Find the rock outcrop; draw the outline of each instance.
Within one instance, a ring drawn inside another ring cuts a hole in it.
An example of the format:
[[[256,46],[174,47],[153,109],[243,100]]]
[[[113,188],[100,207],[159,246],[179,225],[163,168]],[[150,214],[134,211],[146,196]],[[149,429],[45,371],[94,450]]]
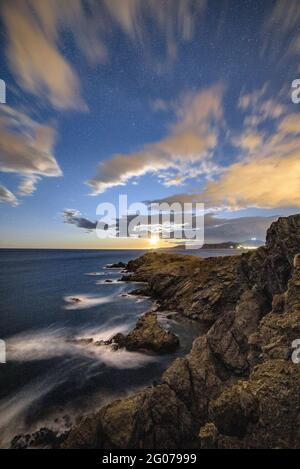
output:
[[[31,434],[23,434],[15,436],[11,443],[11,449],[25,449],[29,448],[40,449],[46,449],[59,448],[62,442],[66,437],[67,433],[63,433],[59,435],[53,431],[46,428],[41,428],[41,429]]]
[[[148,283],[141,291],[156,299],[163,309],[175,310],[180,314],[205,323],[209,329],[207,333],[196,339],[189,354],[182,358],[177,358],[163,374],[160,381],[140,392],[114,402],[103,408],[96,414],[85,418],[71,430],[61,447],[68,448],[90,447],[97,448],[278,448],[300,448],[300,364],[292,362],[292,342],[300,337],[300,259],[296,256],[300,251],[300,214],[286,218],[281,218],[271,226],[268,232],[266,245],[253,252],[234,257],[201,259],[193,256],[158,253],[147,254],[134,261],[129,262],[127,279]]]
[[[159,253],[149,253],[137,259],[129,262],[127,267],[131,274],[123,276],[122,280],[146,282],[147,286],[140,289],[137,293],[148,295],[159,300],[161,308],[167,310],[174,310],[186,317],[211,324],[217,319],[218,315],[232,310],[241,293],[241,286],[238,276],[239,259],[235,256],[223,257],[216,257],[204,259],[195,256],[187,255]]]
[[[126,268],[126,264],[122,262],[117,262],[119,263],[109,264],[107,267],[111,269],[113,268],[114,269],[121,269]]]
[[[126,335],[119,333],[113,337],[112,341],[120,347],[125,347],[128,351],[141,350],[148,350],[160,353],[166,353],[173,352],[179,345],[179,338],[173,333],[164,329],[158,322],[157,313],[153,311],[150,311],[142,316],[138,321],[135,328],[130,333]]]

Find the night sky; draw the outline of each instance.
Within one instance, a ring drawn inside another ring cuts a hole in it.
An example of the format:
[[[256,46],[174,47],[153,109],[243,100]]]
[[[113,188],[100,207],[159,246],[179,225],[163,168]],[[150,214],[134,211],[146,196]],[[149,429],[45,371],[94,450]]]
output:
[[[90,0],[1,0],[1,33],[0,78],[6,82],[6,104],[0,104],[0,214],[2,247],[143,247],[145,242],[114,240],[107,244],[98,240],[92,227],[97,218],[96,207],[99,202],[117,202],[119,194],[127,194],[129,202],[160,200],[200,201],[206,204],[208,228],[205,241],[240,240],[263,236],[266,228],[276,216],[300,212],[300,106],[291,101],[292,81],[300,77],[300,2],[296,0]]]

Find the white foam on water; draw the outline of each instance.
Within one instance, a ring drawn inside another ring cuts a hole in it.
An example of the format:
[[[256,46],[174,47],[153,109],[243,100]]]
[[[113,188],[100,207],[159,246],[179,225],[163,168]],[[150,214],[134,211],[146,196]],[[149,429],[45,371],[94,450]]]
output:
[[[135,303],[141,303],[145,301],[150,299],[150,297],[149,296],[139,295],[138,296],[134,294],[121,292],[119,295],[121,297],[125,299],[135,300]]]
[[[44,397],[62,381],[56,376],[50,373],[45,377],[39,379],[25,386],[19,391],[12,395],[1,400],[0,403],[0,413],[1,417],[0,422],[0,447],[9,447],[12,437],[27,430],[26,416],[30,407]]]
[[[106,265],[108,266],[104,266],[103,268],[107,273],[107,271],[111,273],[122,273],[120,272],[125,273],[125,272],[127,273],[125,270],[124,272],[124,268],[118,267],[111,267],[111,265]]]
[[[26,362],[60,357],[64,358],[71,357],[82,357],[97,361],[117,369],[138,368],[157,360],[157,357],[137,352],[129,352],[124,349],[117,350],[113,350],[110,345],[94,345],[99,340],[108,340],[114,335],[119,332],[126,332],[129,328],[125,326],[123,327],[113,327],[106,329],[99,330],[98,334],[92,335],[92,329],[86,331],[73,339],[69,339],[63,334],[63,330],[47,330],[17,335],[11,338],[7,342],[7,355],[9,361]],[[81,342],[80,339],[92,337],[94,342],[88,344]]]
[[[64,301],[68,304],[64,305],[64,309],[69,310],[75,310],[86,309],[94,307],[103,304],[109,303],[113,300],[113,296],[102,296],[84,295],[79,294],[75,295],[64,296]]]
[[[121,284],[128,283],[117,279],[115,279],[107,281],[109,279],[104,279],[106,280],[100,280],[96,281],[96,285],[108,285],[117,284]]]
[[[102,361],[108,366],[115,368],[122,369],[133,369],[142,367],[149,363],[157,362],[157,358],[153,355],[148,355],[137,352],[130,352],[124,349],[120,349],[113,352],[110,347],[101,346],[97,348],[101,349],[100,353]]]
[[[122,324],[124,325],[113,325],[109,326],[109,321],[107,324],[101,327],[94,327],[85,329],[84,331],[76,336],[76,340],[84,339],[93,338],[94,342],[105,340],[109,340],[118,333],[126,333],[130,330],[130,325]]]
[[[84,275],[91,276],[102,276],[108,274],[105,272],[87,272],[89,273],[85,273]]]

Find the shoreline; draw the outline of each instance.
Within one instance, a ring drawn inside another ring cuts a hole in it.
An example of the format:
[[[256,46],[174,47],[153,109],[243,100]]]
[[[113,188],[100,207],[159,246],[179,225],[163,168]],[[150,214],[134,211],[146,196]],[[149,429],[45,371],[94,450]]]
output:
[[[46,426],[42,427],[37,426],[35,430],[24,431],[11,437],[10,445],[4,447],[15,449],[40,448],[41,449],[50,448],[59,448],[69,433],[68,429],[64,428],[60,431],[57,427],[57,424],[53,425],[51,418]],[[146,298],[151,300],[152,305],[143,312],[133,328],[129,330],[128,335],[132,332],[139,321],[150,313],[154,313],[158,315],[163,313],[159,308],[159,302],[148,295],[146,296],[141,293],[138,294],[136,288],[120,296],[130,296],[136,298]],[[163,352],[139,347],[131,349],[124,346],[112,348],[111,353],[119,349],[127,350],[132,352],[136,351],[146,355],[157,355],[158,361],[161,356],[168,354],[174,354],[176,348]],[[111,339],[98,342],[93,338],[75,339],[71,340],[74,344],[85,345],[93,345],[99,347],[107,345],[117,345],[113,336]],[[116,264],[108,264],[102,269],[112,269],[117,273],[121,275],[132,273],[126,270],[127,264],[121,266]],[[125,283],[135,285],[145,286],[147,282],[132,281],[130,280],[122,281],[120,276],[115,283]],[[68,416],[71,422],[72,418],[74,422],[80,418],[85,418],[91,416],[95,412],[89,412],[83,415],[73,416],[70,414]],[[98,408],[98,411],[110,403],[123,398],[122,396],[116,397],[111,401],[105,402]],[[72,297],[71,299],[76,303],[80,303],[80,298]],[[161,374],[153,379],[151,385],[156,382],[160,378]],[[141,390],[150,385],[137,386]],[[134,394],[138,390],[131,390],[130,395]],[[165,318],[167,321],[172,318],[168,318],[166,313]],[[160,318],[157,318],[157,322],[161,323]]]
[[[291,422],[296,422],[300,411],[299,393],[300,379],[300,366],[292,361],[292,342],[300,337],[300,264],[298,255],[300,251],[300,215],[278,219],[268,230],[266,246],[239,256],[204,258],[186,255],[150,252],[128,263],[127,268],[131,273],[127,279],[147,282],[146,288],[139,290],[159,302],[159,309],[177,311],[180,316],[188,318],[207,327],[207,332],[194,340],[192,348],[188,354],[173,361],[157,382],[137,392],[111,402],[93,414],[85,417],[71,429],[65,440],[57,446],[64,448],[103,448],[107,449],[146,448],[172,449],[177,448],[293,448],[299,446],[300,441]]]

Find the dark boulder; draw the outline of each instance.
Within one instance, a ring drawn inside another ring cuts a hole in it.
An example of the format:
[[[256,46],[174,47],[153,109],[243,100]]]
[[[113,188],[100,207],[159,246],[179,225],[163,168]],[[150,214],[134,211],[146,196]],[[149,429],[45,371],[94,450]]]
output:
[[[120,333],[113,337],[112,341],[116,343],[121,347],[125,347],[128,351],[139,350],[150,350],[159,353],[166,353],[173,352],[179,345],[179,340],[177,336],[171,332],[164,329],[159,323],[155,312],[148,312],[138,320],[136,326],[129,334],[125,335]]]

